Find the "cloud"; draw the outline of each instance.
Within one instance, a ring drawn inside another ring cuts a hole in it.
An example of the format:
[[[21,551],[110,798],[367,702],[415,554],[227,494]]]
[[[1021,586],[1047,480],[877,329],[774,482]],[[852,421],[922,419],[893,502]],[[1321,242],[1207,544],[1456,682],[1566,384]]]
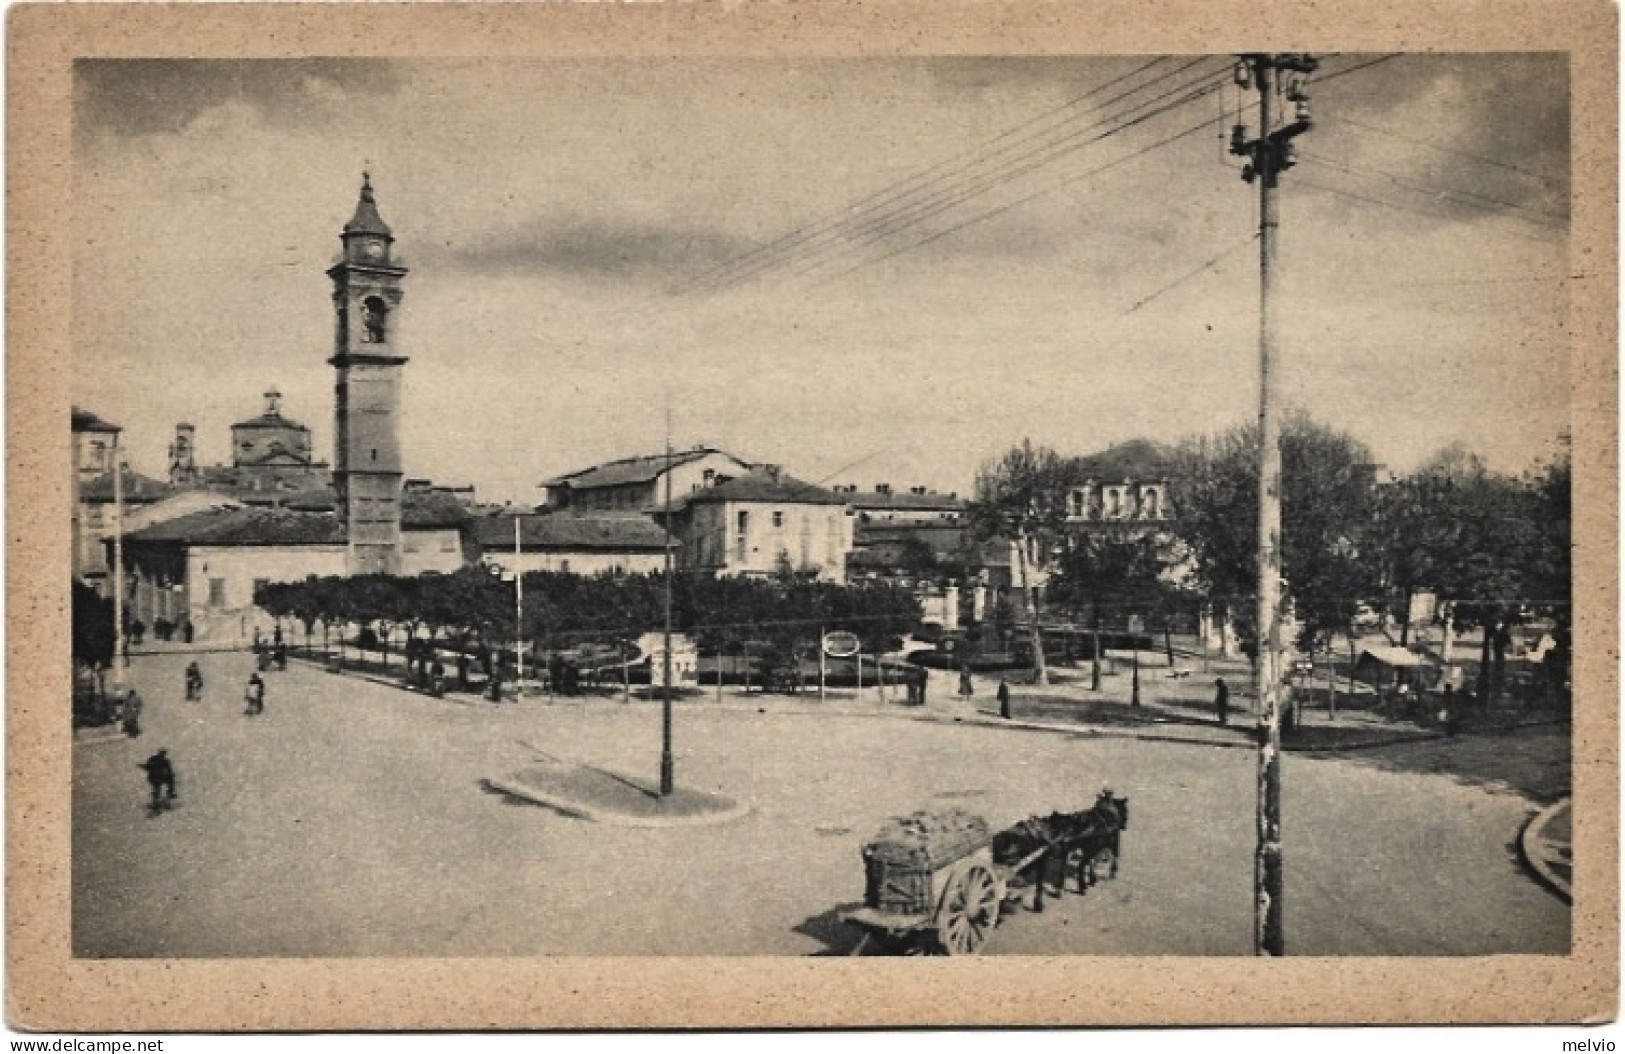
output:
[[[567,215],[504,228],[487,236],[476,235],[463,242],[424,247],[413,254],[425,264],[482,275],[525,276],[571,275],[590,279],[647,282],[664,282],[695,276],[755,249],[755,243],[714,229]]]
[[[175,133],[186,129],[212,110],[225,105],[245,106],[270,126],[318,127],[331,118],[336,107],[354,95],[391,95],[401,87],[397,68],[387,60],[345,59],[255,60],[84,60],[75,61],[75,132],[85,141],[108,135],[129,137]]]

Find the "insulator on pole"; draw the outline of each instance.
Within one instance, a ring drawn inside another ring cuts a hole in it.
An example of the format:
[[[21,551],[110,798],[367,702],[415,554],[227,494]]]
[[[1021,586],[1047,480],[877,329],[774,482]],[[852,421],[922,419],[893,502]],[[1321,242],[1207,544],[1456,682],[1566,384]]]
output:
[[[1296,109],[1296,121],[1308,123],[1311,119],[1311,114],[1309,104],[1307,99],[1302,99],[1297,102]]]
[[[1244,60],[1236,64],[1234,68],[1234,80],[1236,85],[1244,90],[1252,88],[1252,72],[1250,67]]]
[[[1243,155],[1248,152],[1247,133],[1247,126],[1242,123],[1236,123],[1232,129],[1230,143],[1230,152],[1237,155]]]

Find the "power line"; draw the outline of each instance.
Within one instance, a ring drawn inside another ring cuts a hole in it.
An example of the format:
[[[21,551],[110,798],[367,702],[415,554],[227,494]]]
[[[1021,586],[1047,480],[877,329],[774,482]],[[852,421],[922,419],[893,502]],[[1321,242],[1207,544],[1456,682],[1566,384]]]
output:
[[[1301,160],[1354,175],[1361,175],[1386,179],[1404,188],[1441,198],[1471,207],[1515,210],[1556,221],[1555,223],[1542,223],[1533,219],[1524,219],[1526,223],[1560,230],[1567,218],[1561,215],[1477,193],[1442,187],[1395,174],[1382,169],[1351,164],[1340,159],[1333,159],[1305,153]],[[1508,218],[1522,219],[1516,216]]]
[[[1226,249],[1197,268],[1185,274],[1138,301],[1123,313],[1130,314],[1166,293],[1213,268],[1223,261],[1256,241],[1259,235],[1255,232],[1249,235],[1245,240]]]
[[[896,233],[910,225],[1053,162],[1103,137],[1097,136],[1080,143],[1076,140],[1172,95],[1199,85],[1217,74],[1209,72],[1140,102],[1134,102],[1118,114],[1096,118],[1085,126],[1067,129],[1064,124],[1025,138],[998,151],[960,166],[960,171],[931,181],[889,201],[886,208],[866,207],[789,248],[792,253],[757,264],[720,282],[711,282],[712,289],[739,285],[787,265],[795,251],[822,239],[833,238],[836,244],[813,249],[808,258],[838,256],[849,248],[839,244],[842,240],[862,246]],[[1204,56],[1101,103],[1101,108],[1109,108],[1136,94],[1177,77],[1205,60]],[[931,183],[947,184],[933,190]],[[1000,158],[1014,150],[1021,152]],[[794,276],[806,274],[807,267]]]
[[[984,151],[989,147],[1020,131],[1079,104],[1119,83],[1131,79],[1163,61],[1163,57],[1156,57],[1124,75],[1110,80],[1054,108],[1009,129],[990,140],[941,160],[918,172],[854,202],[841,212],[829,214],[824,221],[805,227],[797,228],[773,241],[716,266],[679,287],[675,292],[680,295],[711,282],[739,265],[778,248],[785,243],[806,239],[851,219],[850,211],[856,207],[884,201],[911,184],[926,178],[938,170]]]
[[[1106,129],[1081,142],[1072,143],[1036,160],[1029,161],[1014,170],[990,173],[979,181],[946,196],[939,195],[896,217],[891,226],[872,224],[854,240],[851,248],[861,250],[903,233],[910,227],[955,208],[974,198],[990,192],[1139,123],[1143,117],[1167,111],[1160,109],[1139,118],[1129,119],[1131,114],[1177,93],[1199,88],[1206,82],[1213,81],[1216,75],[1211,72],[1134,106],[1124,112],[1068,137],[1072,139],[1102,127]],[[794,277],[805,275],[828,261],[821,261],[814,266],[801,269]],[[1175,104],[1180,105],[1200,96],[1186,96]],[[1124,121],[1116,127],[1107,127],[1111,121]]]
[[[1124,120],[1137,111],[1184,91],[1188,91],[1214,79],[1219,74],[1210,72],[1133,105],[1122,112],[1075,131],[1059,140],[1006,162],[1001,167],[980,176],[965,186],[938,193],[891,216],[866,223],[854,235],[855,248],[863,248],[903,231],[907,227],[945,211],[1057,161],[1122,130],[1108,127],[1112,122]],[[1079,142],[1074,140],[1105,126],[1106,131]],[[816,265],[796,272],[797,277],[816,269]],[[1193,63],[1176,71],[1175,75],[1189,69]]]
[[[856,271],[923,247],[975,224],[1013,210],[1038,198],[1120,166],[1197,132],[1216,122],[1217,118],[1207,118],[1193,126],[1103,165],[1066,178],[1014,201],[972,217],[920,240],[893,250],[883,255],[862,261],[846,270],[827,277],[819,284],[826,284],[851,274]],[[1113,130],[1117,132],[1170,111],[1213,92],[1217,87],[1209,87]]]
[[[1393,60],[1402,57],[1402,53],[1390,53],[1343,69],[1328,75],[1313,78],[1311,83],[1316,86],[1320,86],[1343,77]]]
[[[1506,161],[1458,149],[1442,146],[1426,140],[1403,135],[1370,123],[1338,115],[1330,118],[1335,122],[1370,131],[1398,141],[1420,146],[1445,154],[1461,157],[1520,174],[1553,187],[1561,187],[1563,180],[1534,171]]]
[[[933,177],[902,193],[883,193],[859,200],[862,207],[851,208],[839,220],[824,223],[804,237],[795,239],[776,254],[777,258],[759,262],[745,268],[744,272],[709,282],[710,287],[737,285],[774,269],[793,256],[799,249],[828,235],[840,237],[843,228],[861,229],[885,221],[887,211],[894,217],[918,204],[909,200],[927,192],[932,185],[965,179],[975,170],[1024,145],[1054,135],[1079,118],[1069,118],[1055,126],[1021,138],[988,154],[983,147],[971,152],[972,158],[955,166],[956,171]],[[1108,108],[1133,95],[1179,75],[1200,62],[1199,58],[1175,70],[1161,74],[1100,104],[1101,108]],[[919,180],[915,178],[898,183],[899,188]],[[1126,78],[1119,78],[1101,87],[1108,88]],[[1074,131],[1063,136],[1063,140],[1081,133]],[[1104,119],[1093,122],[1097,126]]]
[[[1377,205],[1437,220],[1448,218],[1438,214],[1384,199],[1361,194],[1303,178],[1298,179],[1300,185],[1354,200]],[[1548,239],[1512,228],[1500,228],[1504,233],[1546,245]]]

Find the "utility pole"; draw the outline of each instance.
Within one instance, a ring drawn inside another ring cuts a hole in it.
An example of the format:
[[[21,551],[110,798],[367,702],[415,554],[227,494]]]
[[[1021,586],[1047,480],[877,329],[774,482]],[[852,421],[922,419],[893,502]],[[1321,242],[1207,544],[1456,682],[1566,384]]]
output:
[[[113,666],[115,692],[122,701],[126,681],[128,665],[128,645],[125,634],[125,578],[123,552],[124,515],[122,478],[124,466],[119,434],[115,432],[112,445],[114,509],[113,562],[112,577],[114,607],[115,651]]]
[[[514,572],[515,582],[516,628],[515,643],[517,674],[515,689],[516,702],[521,698],[525,671],[524,652],[525,635],[524,628],[523,597],[521,554],[521,515],[516,515],[514,519]]]
[[[1296,163],[1292,140],[1311,127],[1304,82],[1319,66],[1313,57],[1301,54],[1247,54],[1239,58],[1234,79],[1242,90],[1257,87],[1261,122],[1257,138],[1250,138],[1244,122],[1233,127],[1230,152],[1248,158],[1241,178],[1260,187],[1260,443],[1256,689],[1260,709],[1255,870],[1255,955],[1281,956],[1285,952],[1282,905],[1283,873],[1280,776],[1282,657],[1280,636],[1282,463],[1280,446],[1281,416],[1279,370],[1274,348],[1275,310],[1273,262],[1278,224],[1276,190],[1280,173]],[[1277,128],[1279,95],[1297,105],[1291,121]]]
[[[672,750],[672,632],[673,610],[673,568],[671,523],[672,509],[671,475],[672,469],[672,453],[670,408],[668,395],[664,482],[664,568],[665,580],[663,648],[662,727],[662,750],[660,762],[660,793],[662,797],[672,795],[674,788],[674,766]]]

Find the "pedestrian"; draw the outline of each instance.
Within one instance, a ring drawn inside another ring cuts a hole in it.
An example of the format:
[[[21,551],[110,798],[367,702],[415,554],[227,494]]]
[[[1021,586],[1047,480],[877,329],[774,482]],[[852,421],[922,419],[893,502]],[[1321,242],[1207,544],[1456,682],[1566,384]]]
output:
[[[146,771],[151,793],[151,808],[156,811],[176,798],[176,775],[172,764],[168,758],[166,749],[160,748],[156,753],[138,766]]]
[[[185,698],[190,701],[201,699],[203,684],[202,674],[198,664],[195,660],[190,662],[185,672]]]
[[[1215,706],[1217,719],[1220,725],[1227,725],[1228,721],[1229,699],[1229,689],[1222,677],[1216,680]]]
[[[1453,738],[1457,729],[1455,697],[1453,686],[1447,683],[1444,686],[1440,709],[1438,713],[1438,722],[1446,738]]]
[[[961,668],[959,676],[959,687],[958,691],[960,696],[968,698],[974,695],[974,687],[971,672],[968,666]]]
[[[1010,692],[1007,680],[1001,676],[996,692],[997,699],[999,704],[1001,718],[1007,719],[1011,718],[1010,701]]]
[[[182,625],[184,643],[191,644],[194,638],[194,629],[192,624],[188,618]]]
[[[246,705],[245,714],[250,715],[263,714],[264,708],[265,685],[257,670],[250,676],[245,694],[245,701]]]
[[[280,671],[286,671],[287,665],[288,650],[286,644],[278,640],[273,647],[273,655],[276,668]]]
[[[283,643],[283,634],[279,623],[275,625],[273,633],[273,647],[280,647]]]
[[[141,736],[141,730],[139,721],[143,703],[140,696],[134,689],[130,689],[126,696],[122,712],[122,730],[129,738],[135,738]]]
[[[445,690],[445,678],[446,670],[438,655],[434,660],[431,671],[430,688],[432,695],[437,698],[443,697]]]
[[[922,667],[918,669],[917,692],[917,703],[922,706],[926,701],[926,693],[929,681],[929,672],[926,668]]]

